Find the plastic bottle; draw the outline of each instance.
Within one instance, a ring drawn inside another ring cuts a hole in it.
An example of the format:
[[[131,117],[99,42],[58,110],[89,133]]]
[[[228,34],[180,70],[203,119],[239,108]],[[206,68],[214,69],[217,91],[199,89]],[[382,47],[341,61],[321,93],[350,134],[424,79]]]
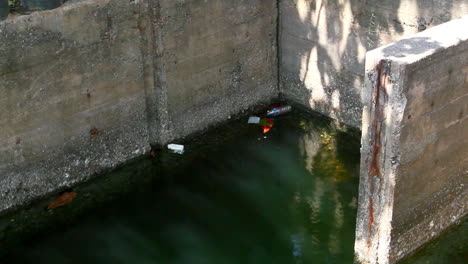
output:
[[[283,106],[279,107],[276,107],[270,110],[268,110],[266,115],[269,116],[276,116],[290,112],[292,108],[291,106]]]

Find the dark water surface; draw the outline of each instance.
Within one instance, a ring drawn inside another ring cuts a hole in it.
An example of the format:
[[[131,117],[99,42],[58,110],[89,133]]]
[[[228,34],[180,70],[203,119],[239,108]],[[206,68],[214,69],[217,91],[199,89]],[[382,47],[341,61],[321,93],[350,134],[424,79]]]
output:
[[[138,189],[111,203],[87,213],[60,231],[38,237],[17,247],[4,258],[2,264],[15,263],[126,263],[201,264],[346,263],[352,263],[358,187],[359,135],[355,132],[345,133],[327,120],[305,114],[293,113],[288,116],[279,118],[270,133],[264,136],[259,127],[246,124],[246,120],[236,121],[224,128],[210,132],[191,142],[186,142],[186,154],[158,153],[158,162],[176,164],[154,172],[154,180],[142,182]],[[410,263],[452,263],[448,257],[440,262],[426,262],[427,253]],[[78,200],[65,207],[77,206]]]

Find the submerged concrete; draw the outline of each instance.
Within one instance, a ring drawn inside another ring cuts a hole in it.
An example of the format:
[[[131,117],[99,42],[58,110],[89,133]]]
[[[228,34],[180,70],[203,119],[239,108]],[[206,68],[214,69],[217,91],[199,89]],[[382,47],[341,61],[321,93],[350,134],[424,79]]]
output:
[[[150,151],[150,145],[160,145],[203,129],[259,103],[268,101],[277,96],[276,29],[276,2],[272,0],[258,1],[189,0],[185,1],[159,0],[75,0],[57,9],[20,16],[12,16],[0,23],[0,156],[0,214],[26,204],[45,195],[62,190]]]
[[[468,214],[468,118],[468,34],[466,28],[468,17],[452,21],[367,53],[365,88],[363,92],[364,106],[362,129],[361,169],[358,218],[355,249],[358,259],[365,263],[379,264],[394,263],[411,253],[426,242],[436,237],[444,230]]]
[[[280,0],[280,89],[284,98],[301,104],[313,110],[355,127],[361,127],[362,104],[360,95],[364,81],[365,56],[368,51],[431,27],[468,14],[468,2],[464,0],[344,0]]]

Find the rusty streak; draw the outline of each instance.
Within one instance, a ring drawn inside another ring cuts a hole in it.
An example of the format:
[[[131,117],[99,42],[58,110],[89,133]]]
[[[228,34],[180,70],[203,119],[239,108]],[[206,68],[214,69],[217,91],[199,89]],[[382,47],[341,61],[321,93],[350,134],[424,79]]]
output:
[[[89,132],[90,135],[92,136],[96,136],[100,134],[100,131],[96,128],[92,128]]]
[[[374,205],[373,198],[375,189],[373,177],[382,178],[381,171],[379,164],[380,153],[382,148],[382,134],[384,130],[385,113],[385,109],[387,102],[386,86],[391,82],[389,74],[390,68],[390,63],[385,60],[381,60],[375,69],[377,73],[376,83],[373,90],[372,106],[373,106],[372,116],[371,139],[371,160],[369,166],[369,170],[368,174],[370,187],[369,202],[369,219],[368,223],[369,233],[371,232],[374,219]]]
[[[371,230],[374,219],[373,212],[374,208],[373,210],[373,199],[371,195],[369,198],[369,221],[368,223],[369,233],[370,231]]]

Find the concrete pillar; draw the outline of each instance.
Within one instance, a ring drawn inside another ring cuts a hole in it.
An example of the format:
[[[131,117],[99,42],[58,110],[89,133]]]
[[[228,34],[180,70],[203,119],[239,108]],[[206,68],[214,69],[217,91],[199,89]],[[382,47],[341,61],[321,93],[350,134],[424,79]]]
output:
[[[367,53],[366,60],[366,77],[362,97],[364,104],[362,127],[361,167],[358,214],[355,247],[356,256],[360,262],[385,264],[397,262],[428,241],[436,237],[444,230],[466,215],[468,211],[468,121],[468,30],[468,16],[438,26]]]

